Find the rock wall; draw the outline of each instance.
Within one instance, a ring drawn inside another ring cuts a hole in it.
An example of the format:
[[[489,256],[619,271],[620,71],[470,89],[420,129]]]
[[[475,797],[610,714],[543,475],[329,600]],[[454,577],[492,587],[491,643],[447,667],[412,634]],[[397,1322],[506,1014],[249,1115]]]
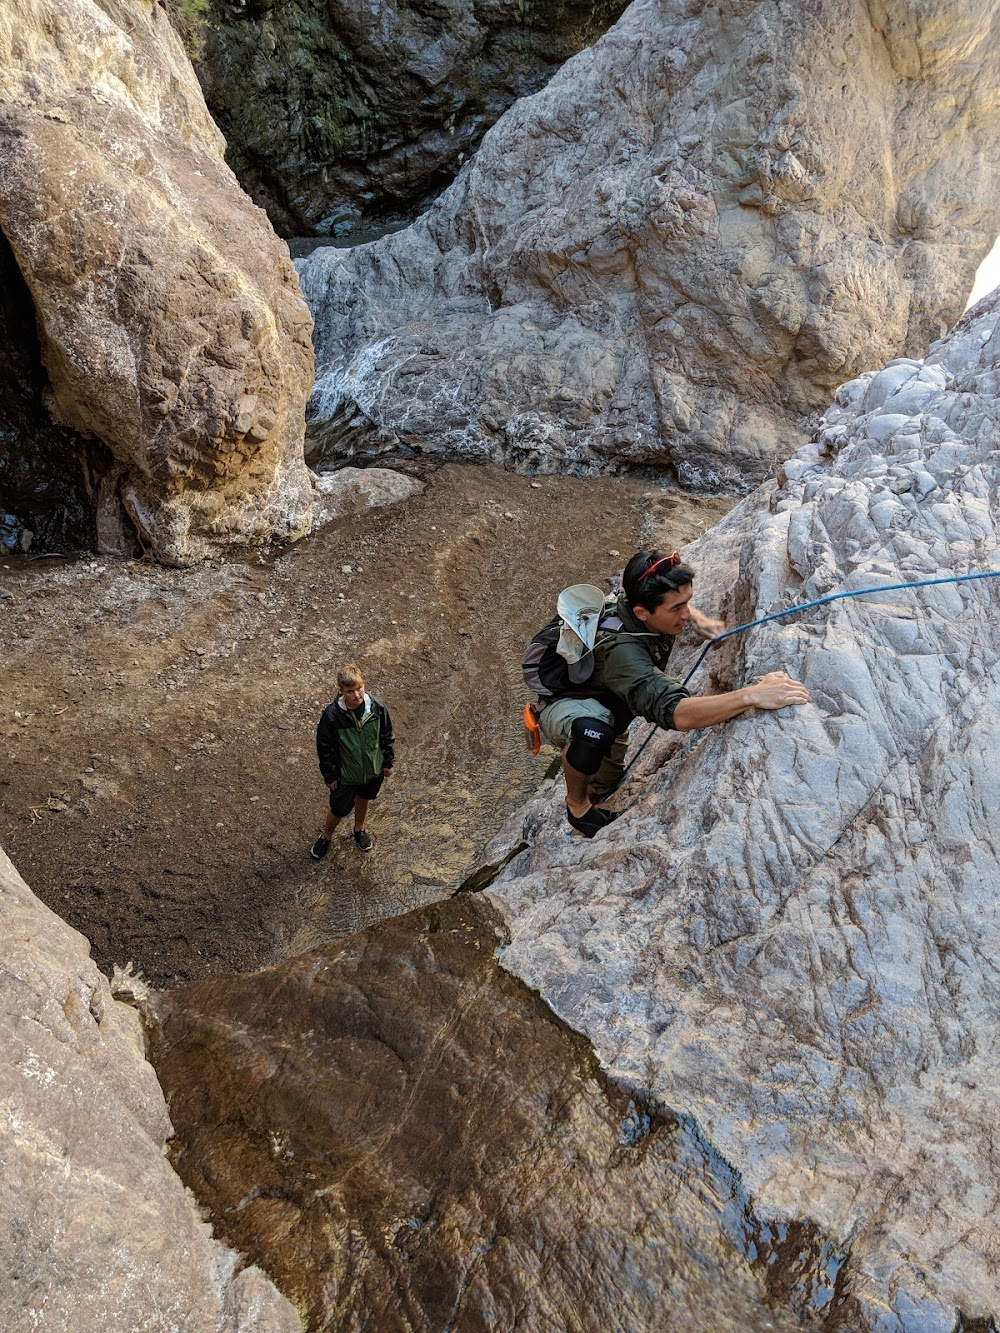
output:
[[[849,1248],[850,1280],[838,1287],[843,1328],[953,1333],[957,1307],[973,1318],[1000,1313],[997,1122],[1000,1106],[996,1012],[1000,997],[1000,850],[997,748],[1000,743],[1000,578],[843,600],[731,640],[714,667],[714,684],[727,689],[779,667],[806,682],[815,704],[777,714],[752,714],[687,737],[662,733],[650,745],[622,797],[623,816],[590,844],[568,837],[558,801],[513,832],[532,841],[490,890],[512,934],[501,961],[592,1042],[610,1076],[696,1123],[743,1178],[762,1208],[809,1216]],[[1000,568],[1000,297],[981,302],[923,362],[899,359],[842,387],[817,439],[785,464],[777,482],[748,498],[685,554],[699,570],[698,602],[737,623],[832,592]]]
[[[349,252],[320,249],[298,264],[303,290],[315,317],[318,376],[309,416],[316,449],[354,453],[405,444],[499,459],[526,470],[667,465],[690,487],[739,487],[764,478],[805,439],[798,420],[827,403],[840,382],[905,350],[918,352],[960,315],[978,263],[1000,231],[1000,185],[992,167],[1000,122],[1000,16],[988,0],[918,2],[729,0],[708,6],[686,0],[636,0],[610,32],[564,66],[543,91],[516,104],[487,135],[475,159],[429,213],[407,230]]]
[[[0,850],[0,1121],[3,1127],[0,1191],[0,1324],[7,1333],[133,1333],[137,1329],[183,1329],[188,1333],[292,1333],[302,1327],[294,1311],[257,1269],[244,1267],[238,1256],[213,1239],[194,1202],[163,1157],[171,1128],[160,1087],[144,1057],[137,1013],[111,998],[108,983],[90,960],[87,942],[35,898]]]
[[[311,325],[286,248],[223,163],[223,140],[207,114],[192,68],[162,8],[132,0],[9,0],[0,14],[0,224],[34,304],[50,410],[56,421],[105,443],[116,463],[97,483],[98,537],[105,548],[127,547],[128,519],[156,558],[174,564],[190,563],[217,545],[299,535],[309,529],[311,495],[302,455],[303,409],[312,381]]]
[[[687,1125],[651,1120],[641,1105],[602,1085],[586,1043],[566,1031],[534,994],[496,967],[497,919],[482,898],[467,896],[376,925],[340,942],[251,975],[216,977],[157,998],[152,1053],[178,1128],[178,1169],[236,1245],[263,1264],[308,1313],[309,1328],[405,1331],[547,1329],[623,1333],[802,1329],[799,1315],[830,1310],[839,1259],[810,1228],[762,1227],[731,1173]]]
[[[211,5],[197,68],[209,108],[228,141],[227,158],[244,186],[284,236],[346,235],[387,217],[412,218],[419,206],[449,183],[490,126],[518,97],[538,90],[559,65],[608,28],[624,7],[623,0],[424,0],[402,4],[359,5],[343,0],[255,0],[239,5],[219,0]]]

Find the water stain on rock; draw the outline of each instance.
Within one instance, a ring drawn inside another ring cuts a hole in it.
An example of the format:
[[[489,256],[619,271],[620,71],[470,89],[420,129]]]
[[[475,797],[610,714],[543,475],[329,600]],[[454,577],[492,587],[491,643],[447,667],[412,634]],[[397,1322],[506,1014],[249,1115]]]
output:
[[[732,1173],[687,1123],[657,1117],[603,1080],[588,1044],[564,1026],[532,991],[499,968],[494,955],[505,937],[498,914],[477,895],[462,894],[253,975],[215,977],[155,998],[150,1050],[176,1126],[172,1160],[227,1241],[265,1269],[303,1313],[310,1329],[377,1329],[786,1330],[821,1326],[833,1295],[829,1247],[805,1228],[760,1223]]]

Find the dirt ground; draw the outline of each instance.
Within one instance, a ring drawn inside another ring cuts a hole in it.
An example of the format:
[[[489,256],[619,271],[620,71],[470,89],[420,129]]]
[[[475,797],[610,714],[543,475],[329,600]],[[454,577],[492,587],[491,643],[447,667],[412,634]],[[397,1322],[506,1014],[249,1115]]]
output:
[[[130,962],[155,986],[170,987],[217,971],[249,970],[451,893],[505,818],[537,785],[545,766],[526,752],[519,713],[525,698],[519,668],[522,645],[552,613],[561,586],[612,577],[640,542],[680,545],[718,520],[732,501],[691,498],[645,479],[545,477],[533,481],[490,467],[448,464],[425,474],[426,490],[412,500],[332,523],[298,545],[264,556],[251,553],[183,571],[112,559],[5,558],[0,567],[0,843],[37,896],[87,936],[102,969]],[[336,667],[351,660],[362,664],[371,692],[386,700],[397,728],[397,769],[368,820],[377,845],[367,857],[353,845],[345,819],[325,862],[308,859],[326,807],[313,744],[318,713],[335,693]]]

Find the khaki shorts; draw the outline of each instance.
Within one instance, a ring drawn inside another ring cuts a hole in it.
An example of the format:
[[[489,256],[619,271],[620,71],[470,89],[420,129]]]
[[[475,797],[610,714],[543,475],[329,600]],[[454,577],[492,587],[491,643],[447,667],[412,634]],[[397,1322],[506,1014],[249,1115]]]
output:
[[[613,714],[608,708],[592,699],[564,698],[547,705],[539,714],[539,725],[547,740],[561,750],[570,743],[573,723],[579,718],[593,718],[614,726]],[[623,777],[628,743],[628,730],[618,734],[610,751],[597,772],[589,779],[589,791],[592,801],[601,800],[615,790]]]
[[[539,717],[539,724],[543,734],[550,743],[561,749],[570,743],[572,726],[575,721],[582,718],[594,718],[613,726],[614,722],[613,714],[608,708],[594,700],[581,698],[562,698],[554,701],[540,710]]]

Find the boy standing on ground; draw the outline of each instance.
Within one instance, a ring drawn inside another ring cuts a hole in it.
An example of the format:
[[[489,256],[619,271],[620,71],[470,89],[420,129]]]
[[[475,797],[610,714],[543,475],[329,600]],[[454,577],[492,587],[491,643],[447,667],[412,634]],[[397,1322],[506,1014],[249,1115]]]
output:
[[[364,679],[358,666],[350,665],[340,670],[337,675],[338,697],[325,708],[317,728],[317,749],[321,774],[330,792],[328,813],[320,836],[311,847],[310,856],[318,861],[326,855],[335,829],[344,816],[354,810],[354,841],[362,852],[370,852],[374,843],[364,828],[370,802],[377,797],[384,780],[392,775],[394,763],[394,738],[391,718],[384,705],[366,693]]]

